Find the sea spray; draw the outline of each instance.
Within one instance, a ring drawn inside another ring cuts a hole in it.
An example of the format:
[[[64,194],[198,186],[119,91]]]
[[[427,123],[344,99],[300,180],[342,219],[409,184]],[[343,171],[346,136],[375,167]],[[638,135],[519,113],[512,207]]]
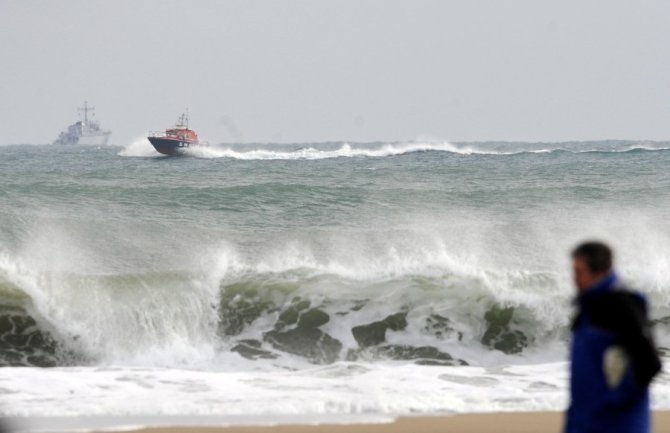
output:
[[[232,146],[223,144],[189,149],[186,155],[202,158],[228,158],[242,160],[315,160],[339,158],[378,158],[403,155],[419,152],[444,152],[462,155],[496,155],[501,156],[522,154],[563,152],[578,153],[647,151],[669,150],[668,146],[643,143],[611,148],[568,145],[564,147],[558,146],[520,144],[503,146],[484,146],[475,144],[434,141],[385,143],[372,145],[343,143],[338,148],[319,148],[311,146],[292,145],[292,149],[278,150],[272,146]]]
[[[115,363],[163,366],[218,366],[218,354],[233,352],[251,360],[276,360],[290,366],[295,356],[317,364],[339,361],[391,359],[451,365],[497,363],[504,356],[524,355],[526,359],[551,359],[554,350],[566,342],[570,293],[566,279],[550,272],[504,272],[469,266],[442,250],[415,251],[395,248],[377,252],[372,260],[350,254],[367,248],[349,243],[349,256],[315,254],[310,248],[287,248],[280,243],[249,259],[229,245],[202,262],[203,269],[186,272],[154,272],[107,276],[49,272],[43,275],[36,271],[29,286],[23,288],[18,285],[34,272],[23,268],[23,276],[8,282],[37,316],[28,318],[46,323],[59,340],[61,353],[54,353],[53,363]]]
[[[578,153],[617,153],[641,151],[661,151],[670,149],[667,143],[614,141],[606,142],[529,143],[512,143],[508,142],[492,143],[455,143],[427,138],[412,141],[380,143],[330,143],[306,144],[214,144],[187,149],[184,155],[206,159],[226,158],[249,161],[260,160],[316,160],[340,158],[378,158],[398,156],[420,152],[443,152],[461,155],[486,155],[509,156],[524,154],[539,154],[559,152]],[[119,156],[134,157],[160,156],[144,136],[133,141],[119,152]]]
[[[146,136],[142,136],[132,140],[128,145],[124,146],[122,150],[118,152],[118,156],[133,157],[151,157],[160,156],[160,154],[154,150],[151,144],[148,140]]]

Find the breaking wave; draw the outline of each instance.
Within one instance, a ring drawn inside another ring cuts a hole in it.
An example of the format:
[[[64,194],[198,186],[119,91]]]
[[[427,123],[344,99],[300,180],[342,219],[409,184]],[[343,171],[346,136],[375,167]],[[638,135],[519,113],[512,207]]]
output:
[[[517,355],[565,324],[541,319],[542,311],[553,306],[542,302],[525,289],[556,285],[551,274],[470,275],[452,266],[436,263],[443,258],[425,256],[426,264],[411,263],[408,257],[397,257],[393,265],[393,251],[388,251],[389,266],[364,275],[344,263],[319,264],[316,258],[299,253],[279,261],[246,262],[233,251],[224,248],[208,266],[209,271],[105,275],[86,275],[58,272],[36,272],[3,258],[0,288],[0,365],[42,365],[126,363],[147,365],[210,365],[222,354],[292,363],[296,358],[313,363],[328,363],[340,360],[394,359],[453,365],[470,363],[473,351],[485,350]],[[517,300],[500,298],[489,282],[493,278],[516,287]]]
[[[387,157],[419,152],[430,152],[428,151],[468,154],[479,153],[474,149],[467,146],[459,146],[447,142],[439,143],[403,143],[385,144],[376,146],[354,145],[346,143],[335,149],[325,149],[310,146],[294,150],[280,151],[265,148],[249,150],[239,150],[229,147],[206,147],[190,149],[191,155],[206,158],[228,158],[244,160],[312,160],[338,158],[367,157]]]
[[[433,365],[495,364],[509,356],[538,361],[553,361],[567,338],[570,295],[564,277],[549,271],[504,271],[471,266],[443,246],[419,250],[388,248],[360,264],[361,257],[323,259],[306,249],[282,245],[253,260],[233,247],[224,246],[202,262],[202,268],[183,271],[103,275],[91,275],[61,271],[38,271],[5,255],[0,267],[0,365],[31,365],[35,366],[112,364],[222,368],[244,359],[292,367],[301,363],[325,364],[343,360],[356,361],[394,360]],[[658,324],[670,324],[669,313]]]
[[[443,152],[462,155],[508,155],[552,153],[557,152],[584,153],[621,153],[635,151],[661,151],[670,149],[667,142],[629,142],[625,141],[603,142],[533,143],[484,142],[480,143],[455,143],[433,140],[416,140],[418,141],[387,143],[319,143],[303,145],[266,144],[212,145],[192,148],[187,151],[188,155],[200,158],[227,158],[239,160],[313,160],[340,158],[359,158],[363,157],[376,158],[395,156],[423,152]],[[145,138],[138,138],[118,153],[122,156],[147,157],[159,156]]]

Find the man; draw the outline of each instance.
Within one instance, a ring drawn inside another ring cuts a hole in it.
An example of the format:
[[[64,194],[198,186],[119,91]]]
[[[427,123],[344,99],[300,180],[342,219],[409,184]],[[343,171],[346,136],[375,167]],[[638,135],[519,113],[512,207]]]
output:
[[[577,290],[576,304],[577,312],[572,328],[571,369],[571,402],[568,410],[565,429],[566,433],[650,433],[649,385],[654,376],[660,371],[661,365],[651,335],[648,321],[646,300],[641,294],[628,290],[622,286],[612,268],[612,253],[609,247],[599,242],[589,242],[578,246],[572,253],[574,280]]]

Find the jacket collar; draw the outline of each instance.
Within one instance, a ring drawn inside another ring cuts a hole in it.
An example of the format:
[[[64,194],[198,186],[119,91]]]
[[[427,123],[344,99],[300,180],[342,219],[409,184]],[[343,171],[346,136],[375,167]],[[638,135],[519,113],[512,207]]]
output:
[[[576,301],[579,303],[583,303],[593,297],[606,292],[613,290],[616,286],[618,281],[618,277],[615,272],[611,272],[605,276],[584,292],[576,297]]]
[[[585,292],[588,293],[601,292],[609,290],[612,290],[615,286],[617,282],[618,278],[614,272],[610,272],[610,273],[597,282],[590,288]]]

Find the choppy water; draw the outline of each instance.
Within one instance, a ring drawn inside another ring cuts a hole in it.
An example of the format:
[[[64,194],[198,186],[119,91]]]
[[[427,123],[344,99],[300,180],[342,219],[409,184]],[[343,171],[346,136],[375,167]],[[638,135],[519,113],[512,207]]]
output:
[[[9,414],[138,413],[248,413],[257,401],[265,401],[264,413],[338,413],[560,408],[565,400],[564,366],[572,290],[568,273],[567,251],[580,239],[597,237],[616,246],[621,275],[651,296],[661,345],[670,346],[670,176],[670,143],[649,142],[527,143],[449,143],[432,141],[401,143],[213,146],[182,158],[158,157],[145,140],[121,147],[4,146],[0,158],[0,365],[11,366],[0,370],[0,405]],[[92,404],[67,405],[60,386],[38,391],[49,378],[69,383],[77,398]],[[167,401],[130,407],[124,397],[133,391],[161,394]],[[670,388],[662,378],[655,390],[656,404],[670,409]]]

